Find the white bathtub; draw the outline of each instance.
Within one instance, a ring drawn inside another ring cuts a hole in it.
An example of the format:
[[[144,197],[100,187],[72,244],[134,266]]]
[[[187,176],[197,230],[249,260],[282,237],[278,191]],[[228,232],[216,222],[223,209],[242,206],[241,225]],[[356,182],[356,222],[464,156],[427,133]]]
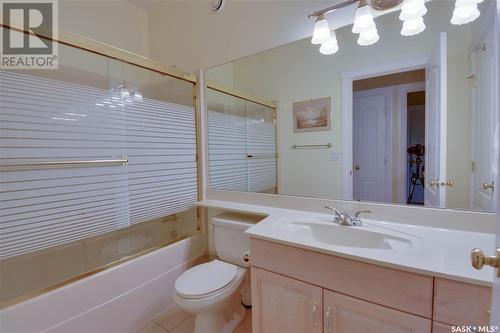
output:
[[[204,254],[207,248],[205,233],[178,242],[57,289],[0,311],[0,333],[19,332],[100,332],[131,332],[137,329],[167,308],[173,305],[172,293],[175,279],[192,264],[195,259]]]

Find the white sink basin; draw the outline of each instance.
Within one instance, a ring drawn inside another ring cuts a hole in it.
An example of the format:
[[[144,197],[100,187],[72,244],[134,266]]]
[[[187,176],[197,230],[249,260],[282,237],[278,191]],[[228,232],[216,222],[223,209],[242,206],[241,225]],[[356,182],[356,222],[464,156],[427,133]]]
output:
[[[368,226],[345,226],[336,224],[327,220],[297,219],[285,221],[288,223],[278,223],[274,226],[282,227],[284,233],[288,234],[292,238],[335,246],[343,247],[391,250],[408,250],[413,248],[410,238],[401,237],[382,232],[374,231],[372,227]]]

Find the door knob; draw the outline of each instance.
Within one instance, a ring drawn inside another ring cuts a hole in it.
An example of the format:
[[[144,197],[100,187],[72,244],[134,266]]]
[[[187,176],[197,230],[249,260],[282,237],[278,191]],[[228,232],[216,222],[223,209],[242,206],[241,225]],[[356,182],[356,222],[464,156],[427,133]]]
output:
[[[442,182],[441,181],[440,186],[444,186],[443,187],[445,186],[452,187],[454,186],[454,181],[445,181],[447,182]]]
[[[486,265],[496,268],[497,268],[497,275],[500,276],[500,248],[496,248],[496,255],[492,256],[485,256],[481,249],[476,248],[471,251],[471,262],[473,267],[477,269],[481,269]]]
[[[360,169],[360,165],[358,164],[356,165],[355,165],[354,169],[357,171],[361,170]]]
[[[432,179],[430,180],[430,184],[431,186],[435,186],[437,187],[441,186],[441,183],[439,179],[434,180]]]
[[[491,189],[493,191],[495,187],[495,186],[494,182],[490,182],[492,183],[483,183],[483,185],[482,186],[484,190],[488,190]]]

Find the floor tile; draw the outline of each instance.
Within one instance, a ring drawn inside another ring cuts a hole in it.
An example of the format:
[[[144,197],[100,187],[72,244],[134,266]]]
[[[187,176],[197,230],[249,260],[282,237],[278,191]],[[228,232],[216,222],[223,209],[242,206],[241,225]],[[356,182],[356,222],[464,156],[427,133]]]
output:
[[[195,316],[181,310],[177,308],[173,308],[166,311],[162,314],[154,319],[154,323],[158,324],[169,332],[174,333],[192,333],[194,330]],[[237,328],[234,333],[252,333],[252,315],[251,310],[247,310],[246,316],[244,320]],[[145,331],[143,333],[150,333]],[[157,332],[151,331],[153,333]]]
[[[168,330],[172,330],[173,328],[177,326],[185,320],[190,316],[190,314],[182,310],[177,307],[172,307],[153,319],[154,322],[158,324],[164,328]]]
[[[246,312],[246,316],[242,323],[238,326],[234,332],[235,333],[252,333],[252,315],[251,310],[247,310]]]
[[[168,333],[168,331],[159,325],[154,322],[150,322],[150,323],[146,325],[139,330],[138,329],[138,333]]]
[[[187,318],[178,325],[171,330],[172,333],[193,333],[195,324],[195,316],[190,314]]]

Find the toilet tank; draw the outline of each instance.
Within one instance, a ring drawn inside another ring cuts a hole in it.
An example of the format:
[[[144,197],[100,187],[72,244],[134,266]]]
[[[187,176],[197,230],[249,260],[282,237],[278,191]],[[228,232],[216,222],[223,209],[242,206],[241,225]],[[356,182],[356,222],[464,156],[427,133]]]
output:
[[[250,265],[244,262],[243,258],[245,254],[250,249],[249,236],[245,232],[245,230],[262,220],[263,216],[250,215],[235,213],[224,213],[210,218],[209,223],[213,226],[214,244],[216,253],[219,259],[239,266],[247,267]]]

